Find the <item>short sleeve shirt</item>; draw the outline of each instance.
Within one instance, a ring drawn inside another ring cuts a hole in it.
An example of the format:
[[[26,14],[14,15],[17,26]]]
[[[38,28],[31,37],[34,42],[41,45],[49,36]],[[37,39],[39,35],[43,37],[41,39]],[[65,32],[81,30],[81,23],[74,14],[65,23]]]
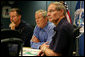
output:
[[[54,31],[53,28],[54,28],[54,24],[49,22],[48,23],[43,29],[38,27],[37,25],[34,30],[34,34],[33,35],[37,37],[41,42],[45,42],[49,39],[47,38],[51,38],[48,36],[51,36]],[[51,33],[50,34],[50,32],[51,32]]]
[[[43,29],[38,27],[36,24],[36,26],[34,30],[34,31],[33,35],[37,37],[40,41],[39,43],[35,43],[31,41],[31,48],[34,48],[39,49],[40,45],[41,45],[46,42],[48,41],[49,43],[47,44],[50,44],[51,41],[53,36],[55,33],[53,29],[55,26],[53,23],[49,22],[47,24]]]

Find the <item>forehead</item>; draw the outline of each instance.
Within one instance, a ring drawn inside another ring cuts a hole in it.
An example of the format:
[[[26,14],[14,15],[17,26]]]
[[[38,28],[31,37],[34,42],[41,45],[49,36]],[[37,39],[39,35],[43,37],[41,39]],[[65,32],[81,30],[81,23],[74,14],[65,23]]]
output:
[[[36,13],[35,16],[37,17],[41,17],[42,15],[42,13],[40,12],[38,13]]]
[[[13,11],[8,14],[12,15],[17,15],[17,12],[15,11]]]
[[[50,4],[48,8],[48,10],[52,9],[56,9],[56,5],[54,4]]]

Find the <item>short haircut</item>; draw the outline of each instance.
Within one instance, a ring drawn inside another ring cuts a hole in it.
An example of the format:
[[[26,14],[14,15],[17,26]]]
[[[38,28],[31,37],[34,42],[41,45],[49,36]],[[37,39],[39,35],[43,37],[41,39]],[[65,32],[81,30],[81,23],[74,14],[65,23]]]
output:
[[[43,17],[46,17],[47,15],[47,11],[40,9],[41,10],[37,10],[35,13],[35,14],[42,13]]]
[[[62,4],[64,3],[57,2],[53,2],[49,5],[53,4],[56,5],[56,10],[58,11],[62,9],[64,10],[64,15],[66,15],[66,7]]]
[[[13,8],[9,11],[12,12],[16,11],[18,15],[21,15],[21,10],[18,8]]]

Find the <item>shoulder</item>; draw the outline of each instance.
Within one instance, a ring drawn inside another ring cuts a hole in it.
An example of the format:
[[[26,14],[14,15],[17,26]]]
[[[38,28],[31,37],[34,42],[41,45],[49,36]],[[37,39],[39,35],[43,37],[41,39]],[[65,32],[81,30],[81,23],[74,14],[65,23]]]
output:
[[[69,27],[73,25],[71,24],[66,20],[68,19],[65,19],[61,20],[60,26],[63,27]]]
[[[21,21],[20,28],[22,31],[32,32],[33,31],[33,27],[29,24],[24,21]]]
[[[34,33],[35,31],[38,32],[40,31],[40,28],[36,25],[34,29]]]
[[[49,22],[48,23],[48,29],[54,29],[52,28],[56,27],[53,23]]]
[[[38,29],[40,28],[36,25],[34,29]]]
[[[26,21],[21,21],[21,23],[23,26],[23,27],[31,29],[33,29],[33,28],[30,24],[25,22]]]
[[[67,21],[63,21],[62,24],[61,24],[59,29],[61,30],[68,31],[72,31],[73,29],[73,25],[71,24]]]

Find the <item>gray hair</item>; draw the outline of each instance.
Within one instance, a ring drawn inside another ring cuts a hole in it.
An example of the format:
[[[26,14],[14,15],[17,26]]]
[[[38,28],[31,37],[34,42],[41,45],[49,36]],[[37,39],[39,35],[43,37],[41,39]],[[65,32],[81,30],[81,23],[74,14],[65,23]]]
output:
[[[41,10],[37,10],[35,13],[37,14],[41,12],[44,18],[45,17],[47,16],[47,11],[40,9]]]
[[[53,2],[49,5],[53,4],[56,5],[56,10],[58,11],[62,9],[64,10],[64,15],[66,15],[66,8],[62,3],[58,2]]]

